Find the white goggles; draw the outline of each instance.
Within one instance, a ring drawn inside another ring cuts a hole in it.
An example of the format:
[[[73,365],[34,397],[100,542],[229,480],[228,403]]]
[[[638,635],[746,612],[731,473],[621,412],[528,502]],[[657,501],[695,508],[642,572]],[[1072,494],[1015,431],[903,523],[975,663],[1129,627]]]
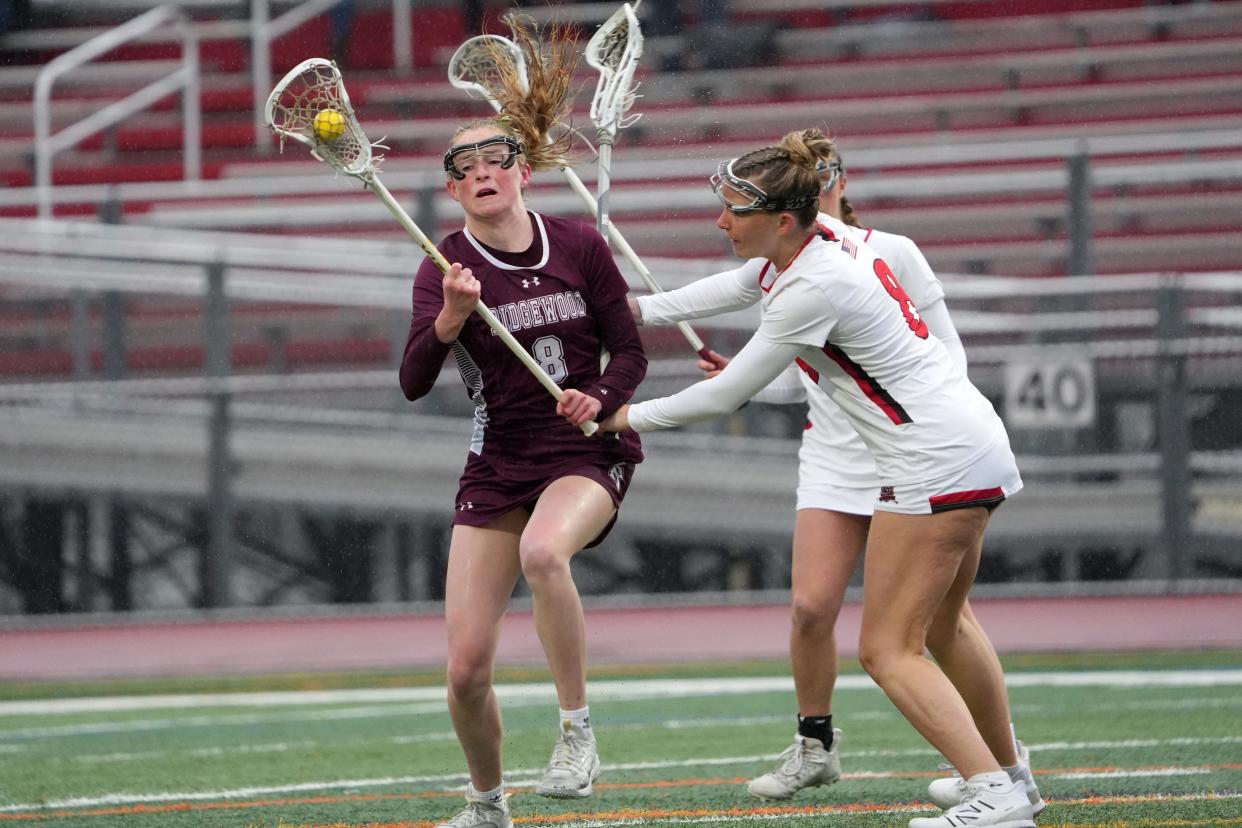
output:
[[[470,144],[463,144],[452,146],[444,153],[443,161],[444,170],[455,180],[462,180],[480,163],[507,169],[511,168],[523,150],[521,144],[511,136],[503,135]]]
[[[816,170],[822,179],[821,190],[826,192],[834,186],[844,171],[842,161],[838,158],[834,158],[829,161],[819,160],[816,165]]]
[[[719,163],[717,171],[710,179],[712,190],[725,208],[735,215],[744,215],[758,211],[771,212],[796,211],[816,202],[818,198],[818,191],[784,199],[773,199],[762,189],[754,183],[735,175],[732,170],[735,159]]]

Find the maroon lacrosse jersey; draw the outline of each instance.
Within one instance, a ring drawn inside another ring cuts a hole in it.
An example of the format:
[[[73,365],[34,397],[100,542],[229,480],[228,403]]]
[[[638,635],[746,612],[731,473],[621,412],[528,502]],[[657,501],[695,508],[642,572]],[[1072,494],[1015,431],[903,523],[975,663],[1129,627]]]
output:
[[[535,238],[528,249],[519,253],[498,251],[481,243],[464,228],[443,240],[439,248],[448,262],[464,264],[481,283],[481,300],[559,387],[576,389],[602,400],[601,420],[628,401],[645,375],[647,361],[626,300],[628,288],[599,232],[582,222],[530,213]],[[486,475],[514,481],[546,480],[562,475],[567,468],[640,462],[643,455],[637,434],[588,437],[555,412],[556,401],[477,313],[470,316],[454,344],[446,345],[436,338],[433,324],[443,305],[442,274],[429,258],[420,267],[413,287],[413,318],[401,369],[401,385],[408,399],[418,399],[430,389],[450,351],[475,407],[469,458],[463,480]],[[601,358],[606,352],[606,366],[601,370]]]

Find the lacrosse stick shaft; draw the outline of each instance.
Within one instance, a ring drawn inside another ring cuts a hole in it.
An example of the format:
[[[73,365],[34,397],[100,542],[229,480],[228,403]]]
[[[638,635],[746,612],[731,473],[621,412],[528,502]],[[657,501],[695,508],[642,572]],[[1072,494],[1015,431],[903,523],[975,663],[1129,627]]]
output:
[[[610,170],[612,150],[611,142],[600,142],[598,149],[597,209],[596,214],[598,231],[607,239],[609,235],[608,197],[610,188]]]
[[[366,186],[383,202],[390,212],[415,240],[442,272],[448,272],[450,264],[406,212],[377,177],[372,175],[364,179]],[[475,310],[504,343],[523,363],[556,400],[560,401],[564,395],[563,390],[549,377],[545,371],[512,335],[480,299],[476,304]],[[587,421],[579,427],[588,437],[597,431],[598,426],[595,422]]]
[[[625,257],[638,273],[647,288],[653,293],[660,293],[664,292],[633,248],[623,236],[617,226],[605,218],[605,223],[597,225],[602,233]],[[562,166],[561,170],[572,190],[577,194],[592,216],[599,221],[601,210],[597,200],[574,170],[568,166]],[[712,361],[708,356],[709,351],[702,340],[687,322],[683,321],[676,324],[678,329],[701,358]],[[502,112],[502,104],[495,96],[487,95],[487,99],[497,113]],[[604,145],[600,145],[600,152],[604,152]]]
[[[633,248],[623,236],[617,225],[609,222],[607,231],[608,237],[617,250],[621,253],[636,271],[647,288],[653,293],[660,293],[664,292]],[[595,198],[585,184],[571,167],[562,167],[561,170],[570,186],[578,195],[594,218],[600,212]],[[704,343],[687,322],[678,322],[676,326],[694,350],[706,360],[708,350]]]

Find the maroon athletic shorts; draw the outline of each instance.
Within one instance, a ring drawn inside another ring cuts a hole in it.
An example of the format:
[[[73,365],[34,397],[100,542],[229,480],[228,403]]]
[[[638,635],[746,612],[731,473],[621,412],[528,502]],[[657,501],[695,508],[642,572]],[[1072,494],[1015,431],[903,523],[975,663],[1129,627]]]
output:
[[[595,481],[608,492],[618,510],[630,485],[635,469],[635,463],[619,462],[608,466],[593,466],[589,465],[559,469],[553,476],[530,481],[503,480],[494,477],[487,479],[471,474],[464,475],[456,500],[453,525],[486,526],[515,509],[521,508],[530,512],[541,494],[555,480],[569,476],[581,476]],[[616,522],[615,513],[613,519],[586,548],[594,547],[603,541]]]

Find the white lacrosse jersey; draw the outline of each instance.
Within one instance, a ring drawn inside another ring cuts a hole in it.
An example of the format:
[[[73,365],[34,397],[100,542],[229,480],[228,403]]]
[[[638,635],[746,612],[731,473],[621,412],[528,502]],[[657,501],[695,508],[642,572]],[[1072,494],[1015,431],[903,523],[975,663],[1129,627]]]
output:
[[[976,390],[943,344],[930,332],[924,319],[889,267],[873,249],[839,232],[830,224],[811,236],[783,272],[763,264],[758,280],[762,317],[755,335],[720,375],[669,397],[636,404],[629,411],[630,426],[640,432],[686,424],[733,411],[779,375],[796,358],[820,390],[826,391],[871,452],[880,484],[897,485],[940,479],[968,467],[999,441],[1007,441],[1003,426],[988,400]],[[722,298],[724,281],[738,278],[738,270],[711,277],[703,291],[708,301],[729,310]],[[656,319],[648,314],[648,302],[641,302],[644,320]],[[684,297],[671,299],[671,305],[686,304]]]
[[[808,406],[807,424],[799,451],[799,499],[822,504],[824,495],[812,495],[809,491],[818,485],[864,489],[873,495],[880,484],[870,452],[840,408],[826,394],[820,393],[810,374],[794,365],[803,393],[796,401],[805,400]],[[887,263],[926,322],[931,334],[938,337],[965,370],[965,354],[944,302],[943,286],[915,243],[907,237],[848,225],[822,212],[817,220],[840,238],[852,238],[866,243]]]
[[[800,365],[795,364],[755,397],[760,401],[786,404],[807,402],[808,420],[799,452],[799,503],[822,508],[840,508],[857,513],[862,501],[857,497],[845,497],[848,502],[834,503],[834,491],[842,488],[866,492],[870,499],[880,486],[871,453],[843,412]],[[965,355],[944,303],[944,289],[915,243],[906,237],[852,226],[821,212],[817,221],[838,238],[851,238],[869,244],[891,267],[914,304],[926,318],[930,332],[946,344],[951,355],[965,368]],[[758,282],[766,260],[754,259],[734,270],[713,276],[672,292],[638,298],[645,324],[670,324],[681,320],[735,310],[756,303],[763,294]]]

